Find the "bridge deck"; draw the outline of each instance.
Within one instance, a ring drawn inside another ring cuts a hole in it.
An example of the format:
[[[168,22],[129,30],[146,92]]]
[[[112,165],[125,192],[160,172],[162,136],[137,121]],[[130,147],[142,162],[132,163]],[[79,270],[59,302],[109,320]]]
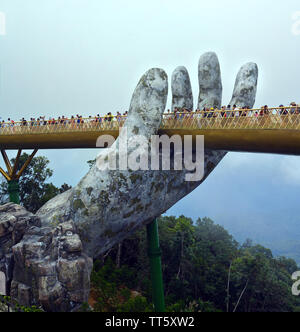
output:
[[[232,111],[219,111],[169,114],[165,114],[158,134],[165,134],[169,136],[176,135],[182,136],[187,135],[204,135],[206,148],[231,151],[272,153],[300,155],[300,115],[297,109],[292,108],[279,109],[269,109],[268,114],[262,114],[260,110]],[[103,119],[93,119],[89,118],[80,123],[74,123],[69,120],[65,123],[47,124],[40,123],[39,125],[29,123],[25,126],[21,123],[7,124],[0,128],[0,149],[56,149],[79,148],[95,148],[97,138],[102,135],[111,135],[117,138],[125,119],[120,118],[110,122]]]

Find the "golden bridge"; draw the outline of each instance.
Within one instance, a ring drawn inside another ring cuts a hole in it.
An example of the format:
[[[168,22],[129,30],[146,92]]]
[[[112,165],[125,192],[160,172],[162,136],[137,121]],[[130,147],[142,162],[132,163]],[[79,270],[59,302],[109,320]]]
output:
[[[158,134],[171,136],[176,135],[184,136],[189,135],[193,136],[204,135],[206,148],[229,151],[254,152],[300,155],[300,113],[298,107],[294,107],[244,110],[211,110],[191,112],[164,113]],[[18,180],[39,149],[95,148],[97,139],[102,135],[110,135],[117,138],[126,118],[118,116],[111,118],[64,119],[35,121],[12,123],[1,123],[0,132],[0,149],[7,168],[7,172],[0,168],[0,172],[8,180],[8,191],[11,202],[20,204],[19,185]],[[156,310],[160,312],[164,311],[164,298],[160,255],[158,255],[159,245],[157,220],[147,226],[147,234],[154,302]],[[23,149],[33,149],[34,151],[21,168],[18,167]],[[5,150],[19,150],[13,166],[10,162]]]
[[[290,107],[261,109],[242,110],[213,110],[179,113],[164,113],[159,131],[159,135],[166,135],[170,136],[177,135],[183,136],[188,135],[195,137],[199,135],[205,135],[205,147],[209,149],[243,152],[270,153],[293,155],[300,155],[300,112],[297,106]],[[5,150],[18,150],[17,163],[23,149],[33,149],[34,151],[24,169],[28,166],[30,161],[39,149],[56,149],[95,148],[98,137],[102,135],[110,135],[117,138],[126,118],[121,116],[115,117],[111,121],[107,118],[92,118],[70,119],[48,120],[8,123],[1,123],[0,132],[0,147],[8,172],[0,171],[9,181],[14,178],[19,178],[23,170],[17,171],[17,166],[10,165]]]
[[[168,113],[164,114],[159,134],[171,136],[176,134],[181,136],[188,135],[205,135],[205,146],[210,149],[246,152],[258,152],[300,155],[300,113],[296,107],[286,107],[284,108],[269,108],[267,114],[260,109],[242,110],[222,110],[181,113]],[[82,118],[78,124],[76,119],[51,120],[42,120],[38,123],[29,121],[24,126],[24,122],[6,123],[1,123],[0,132],[0,146],[2,150],[25,149],[56,149],[79,148],[95,148],[97,138],[101,135],[111,135],[117,139],[120,128],[124,125],[125,117],[120,116],[119,119],[115,116],[112,122],[105,118]]]

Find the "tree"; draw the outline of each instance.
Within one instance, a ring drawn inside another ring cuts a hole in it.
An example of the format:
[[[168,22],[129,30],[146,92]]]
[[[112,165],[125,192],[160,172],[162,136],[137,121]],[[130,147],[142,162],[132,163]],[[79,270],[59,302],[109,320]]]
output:
[[[292,296],[291,289],[292,285],[291,274],[299,269],[293,260],[281,257],[274,258],[271,251],[249,240],[241,246],[224,228],[216,224],[209,218],[199,219],[195,222],[183,216],[177,217],[165,216],[158,219],[164,283],[166,302],[169,311],[201,311],[274,312],[296,311],[300,303],[300,299]],[[141,229],[130,237],[122,241],[122,255],[119,255],[119,246],[117,245],[106,254],[102,256],[101,263],[97,268],[100,274],[108,271],[103,278],[106,282],[113,283],[118,290],[124,287],[136,291],[151,302],[151,293],[149,263],[145,229]],[[103,288],[105,283],[101,282],[94,286]],[[117,273],[119,280],[112,277]],[[103,298],[99,304],[103,303]]]
[[[19,181],[20,193],[20,198],[21,204],[28,210],[34,213],[49,200],[61,193],[71,188],[68,184],[63,184],[60,189],[52,183],[46,182],[53,176],[53,171],[48,166],[50,161],[44,156],[38,156],[33,159],[22,175]],[[8,185],[6,181],[3,181],[0,186],[0,199],[2,203],[8,200]],[[25,153],[21,155],[18,167],[19,171],[29,157],[29,155]],[[10,161],[13,165],[15,162],[15,157]]]

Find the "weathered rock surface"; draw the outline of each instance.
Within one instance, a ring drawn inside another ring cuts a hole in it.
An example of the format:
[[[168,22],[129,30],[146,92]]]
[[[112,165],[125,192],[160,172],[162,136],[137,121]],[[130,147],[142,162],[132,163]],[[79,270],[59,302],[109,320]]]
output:
[[[41,208],[35,216],[14,205],[7,205],[0,208],[0,270],[7,271],[12,296],[24,304],[41,304],[46,311],[67,311],[76,310],[81,303],[87,301],[89,290],[89,277],[92,266],[92,259],[103,253],[120,241],[127,237],[140,227],[152,221],[200,185],[224,157],[227,152],[205,150],[205,175],[203,180],[196,182],[186,182],[187,171],[152,171],[110,170],[102,171],[95,165],[76,187],[50,201]],[[134,135],[142,135],[148,139],[158,131],[166,105],[168,89],[167,75],[162,69],[151,69],[141,79],[133,95],[127,120],[125,124],[130,142]],[[200,88],[199,101],[200,107],[221,107],[222,87],[219,63],[215,53],[208,53],[201,57],[199,64],[199,82]],[[253,65],[245,65],[238,75],[233,99],[241,106],[253,106],[256,91],[257,73]],[[179,104],[182,100],[191,101],[191,90],[187,81],[188,73],[183,71],[176,79],[176,96],[173,100]],[[101,150],[101,157],[107,157],[114,152],[120,160],[118,149],[119,139],[110,150]],[[142,155],[149,155],[148,147],[141,147]]]
[[[191,84],[190,79],[188,72],[186,68],[182,66],[176,68],[172,75],[172,81],[171,85],[172,89],[172,110],[173,112],[176,107],[179,108],[186,108],[190,110],[193,110],[193,96]]]
[[[19,301],[20,304],[29,306],[33,304],[42,306],[46,311],[70,311],[78,309],[83,302],[87,302],[89,294],[90,280],[90,275],[92,267],[92,259],[82,253],[82,243],[76,231],[76,225],[71,221],[56,226],[44,227],[31,227],[24,236],[21,242],[12,247],[14,262],[15,264],[14,269],[13,280],[11,286],[11,296]]]
[[[240,70],[237,76],[233,93],[233,96],[231,101],[231,105],[236,105],[239,107],[250,106],[250,109],[254,105],[256,96],[258,76],[258,66],[254,63],[246,63]]]
[[[41,224],[39,218],[30,213],[20,206],[10,203],[0,207],[0,271],[4,273],[6,278],[6,292],[9,292],[12,279],[13,279],[14,260],[13,256],[12,247],[18,243],[22,240],[25,233],[31,226],[40,227]]]
[[[84,302],[88,301],[90,273],[92,268],[92,260],[82,253],[82,243],[72,222],[63,223],[56,227],[41,227],[40,219],[17,205],[10,203],[0,207],[0,271],[5,273],[7,284],[7,292],[23,306],[42,305],[46,311],[68,311],[75,310]]]
[[[208,52],[201,56],[199,62],[198,68],[199,88],[198,109],[202,109],[205,107],[212,107],[220,109],[222,100],[222,90],[223,92],[221,77],[221,73],[219,61],[217,55],[213,52]]]

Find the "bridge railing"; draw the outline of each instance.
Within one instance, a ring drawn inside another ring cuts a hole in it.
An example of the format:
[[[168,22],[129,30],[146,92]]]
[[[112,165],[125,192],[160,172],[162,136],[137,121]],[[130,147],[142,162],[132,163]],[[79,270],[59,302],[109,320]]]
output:
[[[123,125],[125,121],[124,117],[117,119],[107,120],[96,118],[84,118],[79,121],[81,122],[74,121],[67,119],[63,121],[58,120],[52,121],[39,121],[41,122],[33,121],[23,122],[5,123],[1,123],[0,131],[0,135],[9,135],[32,134],[47,134],[56,133],[90,131],[96,131],[119,130]]]
[[[191,130],[196,129],[206,130],[213,129],[275,129],[300,130],[300,108],[296,107],[288,107],[261,109],[253,109],[247,110],[243,109],[229,110],[206,110],[191,112],[187,111],[183,112],[167,113],[163,115],[161,129],[187,129]],[[66,119],[48,120],[7,123],[0,123],[0,135],[46,134],[57,133],[98,131],[119,130],[123,125],[126,119],[124,116],[116,116],[110,119],[105,117],[74,119]]]
[[[205,110],[193,112],[181,112],[164,114],[162,125],[162,129],[203,129],[201,130],[218,129],[279,129],[296,130],[300,129],[300,108],[296,107],[286,107],[253,109],[219,110]]]

